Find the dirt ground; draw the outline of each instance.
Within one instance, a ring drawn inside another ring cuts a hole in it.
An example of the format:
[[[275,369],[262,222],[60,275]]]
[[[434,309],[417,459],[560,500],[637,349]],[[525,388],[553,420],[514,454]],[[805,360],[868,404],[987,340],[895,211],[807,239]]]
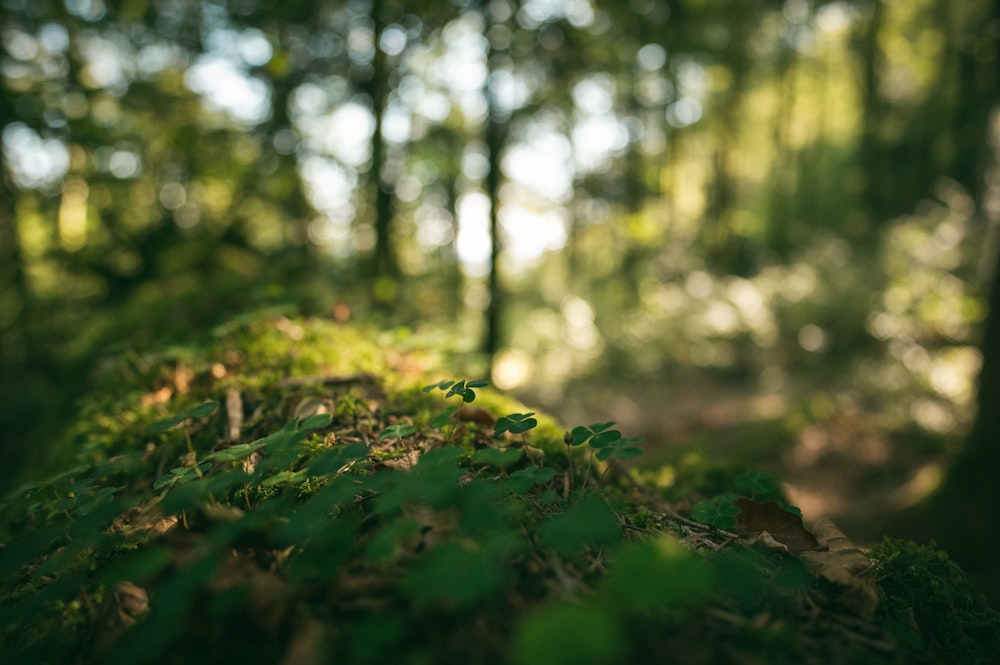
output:
[[[574,389],[550,409],[566,424],[614,420],[627,436],[643,436],[644,455],[637,462],[642,465],[666,463],[693,449],[709,459],[743,463],[772,472],[784,481],[783,488],[792,503],[800,507],[807,522],[829,515],[856,543],[875,543],[887,535],[928,541],[935,538],[933,523],[922,523],[914,511],[936,489],[944,475],[945,457],[942,448],[924,440],[917,445],[907,435],[880,429],[876,415],[852,410],[834,411],[820,422],[797,424],[790,414],[795,396],[777,392],[765,393],[758,388],[707,383],[662,391],[647,388],[633,393],[590,386]]]

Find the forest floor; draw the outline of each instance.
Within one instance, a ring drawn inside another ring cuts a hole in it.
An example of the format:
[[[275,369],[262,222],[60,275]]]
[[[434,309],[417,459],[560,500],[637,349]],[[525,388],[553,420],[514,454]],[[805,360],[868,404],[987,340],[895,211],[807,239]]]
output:
[[[565,422],[576,422],[583,418],[615,420],[623,431],[643,438],[644,455],[635,462],[645,468],[675,464],[686,456],[694,455],[709,463],[744,465],[766,470],[782,480],[782,489],[792,503],[801,509],[807,522],[822,516],[832,517],[857,543],[875,544],[887,536],[928,542],[937,538],[934,522],[923,517],[925,504],[942,480],[947,461],[943,441],[912,432],[902,433],[885,426],[880,414],[855,408],[832,410],[825,418],[811,420],[801,415],[802,403],[809,399],[809,391],[763,392],[758,385],[702,381],[656,387],[644,382],[640,391],[603,384],[581,383],[568,391],[561,402],[545,406]]]
[[[1000,643],[1000,616],[987,607],[947,557],[929,547],[887,540],[864,553],[834,523],[807,514],[808,530],[765,473],[741,473],[727,459],[764,469],[802,458],[797,449],[846,448],[865,438],[846,423],[811,431],[779,412],[777,399],[712,395],[707,409],[688,385],[683,398],[647,390],[647,404],[605,400],[625,432],[610,429],[611,423],[579,425],[567,436],[563,425],[487,388],[484,381],[440,380],[416,355],[381,348],[365,331],[280,317],[220,328],[205,348],[174,348],[110,359],[62,450],[54,477],[23,486],[0,504],[0,652],[20,654],[19,662],[310,663],[434,662],[536,665],[670,661],[681,663],[869,663],[990,662]],[[633,435],[647,434],[644,468],[676,468],[673,486],[612,463],[600,470],[593,459],[631,459]],[[670,438],[653,438],[632,415],[645,413],[671,423]],[[583,415],[562,414],[562,423],[592,423],[605,413],[574,397]],[[733,480],[744,495],[725,492]]]

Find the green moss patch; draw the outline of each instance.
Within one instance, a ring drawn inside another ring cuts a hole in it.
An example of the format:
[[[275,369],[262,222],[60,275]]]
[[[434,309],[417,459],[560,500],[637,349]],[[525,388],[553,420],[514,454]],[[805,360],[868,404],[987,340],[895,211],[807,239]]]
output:
[[[77,422],[37,474],[9,493],[0,508],[0,647],[7,663],[524,663],[729,662],[804,663],[980,662],[996,648],[997,615],[970,591],[954,565],[933,549],[888,541],[872,551],[883,600],[874,619],[859,615],[833,576],[814,576],[769,524],[801,533],[801,522],[771,479],[754,471],[737,474],[727,491],[686,508],[617,463],[642,449],[608,422],[564,427],[491,390],[484,381],[431,367],[417,349],[402,350],[384,336],[323,321],[264,316],[222,327],[196,346],[122,355],[107,362]]]

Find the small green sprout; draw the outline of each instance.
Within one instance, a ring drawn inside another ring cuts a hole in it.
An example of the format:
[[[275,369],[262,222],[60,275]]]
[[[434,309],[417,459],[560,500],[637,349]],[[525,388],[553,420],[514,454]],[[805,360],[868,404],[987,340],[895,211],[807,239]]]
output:
[[[456,395],[461,395],[464,403],[469,403],[475,400],[476,395],[473,389],[489,386],[489,382],[484,380],[472,380],[468,381],[462,380],[455,381],[449,380],[444,380],[434,384],[432,384],[422,387],[423,392],[430,392],[436,389],[446,391],[445,397],[450,397]]]
[[[609,429],[616,423],[612,421],[607,422],[575,427],[571,433],[572,440],[571,445],[578,446],[590,441],[593,448],[602,448],[607,444],[622,437],[620,431]]]
[[[457,395],[462,397],[463,404],[473,402],[476,397],[475,388],[482,388],[488,386],[490,382],[483,380],[457,380],[443,380],[439,382],[425,386],[421,390],[426,393],[435,390],[446,391],[445,398]],[[447,434],[447,442],[451,444],[456,429],[453,418],[454,413],[460,409],[462,405],[457,406],[450,406],[439,413],[430,421],[431,426],[440,428],[451,422],[452,426]]]
[[[537,419],[533,418],[534,412],[527,413],[515,413],[504,416],[498,419],[494,425],[494,435],[499,436],[507,432],[514,434],[520,434],[523,443],[528,443],[523,433],[537,426]]]
[[[400,440],[413,434],[415,430],[412,425],[404,423],[405,424],[395,424],[387,426],[378,436],[378,440],[393,439],[398,439]]]
[[[510,432],[514,434],[521,434],[537,426],[537,419],[533,418],[535,412],[527,413],[516,413],[503,416],[497,420],[494,426],[494,434],[498,436],[506,432]]]
[[[640,455],[642,451],[635,445],[642,441],[641,437],[629,438],[624,438],[619,430],[611,429],[615,422],[609,421],[575,428],[564,438],[568,446],[578,446],[588,442],[591,449],[597,449],[596,458],[600,461],[608,461],[614,459],[627,459]]]

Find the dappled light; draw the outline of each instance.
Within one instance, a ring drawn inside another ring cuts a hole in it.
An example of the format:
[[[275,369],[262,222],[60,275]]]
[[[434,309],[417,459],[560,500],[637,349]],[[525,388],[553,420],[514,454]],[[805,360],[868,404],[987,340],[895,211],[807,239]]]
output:
[[[640,501],[668,501],[688,527],[736,528],[726,485],[738,476],[801,509],[800,529],[828,512],[863,545],[887,533],[946,541],[1000,585],[988,556],[1000,543],[982,508],[996,504],[985,470],[996,466],[997,337],[1000,164],[998,5],[984,0],[785,0],[769,3],[549,0],[370,1],[138,0],[0,0],[0,480],[39,473],[111,357],[123,359],[122,385],[144,385],[139,395],[111,395],[87,407],[102,417],[134,397],[146,416],[217,384],[233,389],[250,352],[193,366],[183,350],[208,337],[226,345],[248,316],[272,322],[284,345],[263,385],[309,366],[308,376],[328,371],[339,353],[309,331],[364,336],[408,381],[432,364],[487,381],[613,445],[602,478]],[[307,420],[349,408],[318,393],[341,379],[360,388],[346,397],[352,410],[381,401],[363,370],[296,393],[274,408]],[[364,462],[410,474],[424,454],[401,410],[398,418],[352,442],[406,455]],[[522,435],[519,446],[474,453],[519,487],[546,486],[554,466],[509,467],[532,447]],[[516,436],[535,413],[491,414],[488,410],[455,415],[449,438],[495,423]],[[428,576],[458,565],[489,588],[465,544],[451,543]],[[226,428],[237,435],[246,415],[230,391]],[[540,514],[571,495],[569,484],[537,499]],[[555,435],[560,463],[585,439]],[[198,464],[181,463],[175,479],[203,482]],[[653,547],[637,555],[676,564],[669,550]],[[591,580],[556,576],[553,585],[586,589]],[[544,655],[527,628],[520,648]],[[977,527],[962,533],[956,511]]]

